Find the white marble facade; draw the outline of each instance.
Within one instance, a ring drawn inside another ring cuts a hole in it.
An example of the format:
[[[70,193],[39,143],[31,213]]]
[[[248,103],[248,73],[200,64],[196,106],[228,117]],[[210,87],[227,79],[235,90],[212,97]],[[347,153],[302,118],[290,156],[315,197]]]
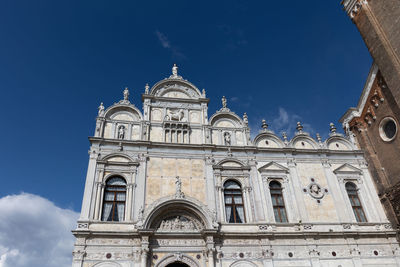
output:
[[[290,141],[284,133],[282,138],[270,131],[264,120],[259,135],[252,140],[246,113],[241,118],[228,108],[226,97],[222,98],[222,108],[209,118],[206,93],[178,75],[175,65],[171,76],[158,82],[151,89],[147,84],[142,95],[143,110],[139,110],[129,100],[129,91],[125,88],[122,100],[106,109],[100,104],[94,136],[90,138],[89,161],[81,214],[74,234],[76,238],[72,267],[143,267],[148,266],[165,267],[179,263],[194,267],[239,267],[318,266],[323,267],[400,266],[400,251],[395,232],[389,224],[377,195],[362,152],[347,138],[338,133],[332,124],[329,139],[323,141],[318,135],[316,139],[309,136],[298,122],[296,135]]]

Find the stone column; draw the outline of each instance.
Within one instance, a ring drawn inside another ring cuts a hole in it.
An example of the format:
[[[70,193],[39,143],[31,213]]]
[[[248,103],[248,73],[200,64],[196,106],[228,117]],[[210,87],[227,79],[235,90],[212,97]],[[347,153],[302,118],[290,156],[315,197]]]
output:
[[[84,194],[82,204],[80,219],[78,220],[88,220],[89,218],[90,208],[92,204],[92,196],[94,189],[96,162],[98,156],[98,152],[96,150],[92,149],[91,149],[89,153],[89,162],[87,174],[86,179]]]
[[[94,220],[99,220],[99,216],[101,207],[101,197],[104,185],[102,182],[98,181],[97,183],[96,181],[96,189],[97,187],[96,194],[96,205],[95,209]]]
[[[215,186],[213,169],[212,167],[213,163],[213,159],[209,156],[207,157],[206,157],[204,161],[205,163],[205,168],[204,172],[205,172],[206,185],[207,195],[206,193],[207,199],[207,204],[209,208],[214,210],[217,211],[217,204],[216,200],[218,197],[217,193],[218,194],[219,192],[215,190]]]
[[[319,258],[320,252],[315,248],[314,248],[309,252],[311,259],[311,266],[314,267],[321,267],[320,259]]]
[[[339,187],[344,200],[345,205],[341,207],[343,214],[345,211],[346,215],[345,221],[348,222],[355,222],[355,217],[352,209],[351,206],[350,200],[349,200],[347,192],[345,188],[344,178],[340,176],[338,178],[339,183]]]
[[[262,221],[266,220],[266,215],[264,210],[264,206],[262,202],[263,200],[263,195],[262,190],[263,192],[264,188],[262,185],[262,181],[260,184],[260,180],[258,175],[258,171],[256,166],[256,162],[252,159],[250,162],[251,169],[250,170],[250,176],[249,180],[254,192],[252,196],[252,201],[254,201],[254,207],[255,211],[254,218],[255,221]]]
[[[132,196],[131,192],[133,185],[132,183],[128,183],[126,189],[127,189],[126,194],[126,202],[125,200],[126,205],[125,209],[126,209],[125,217],[125,221],[130,221],[131,218]]]
[[[383,209],[382,204],[379,198],[370,174],[368,168],[365,164],[365,162],[364,160],[362,165],[361,167],[363,176],[365,183],[366,188],[367,186],[368,195],[370,196],[372,207],[371,205],[372,210],[374,210],[376,216],[377,216],[376,220],[382,222],[388,222],[385,212]]]
[[[83,265],[84,258],[86,254],[86,252],[82,251],[74,251],[72,252],[73,258],[72,267],[82,267]]]
[[[140,208],[140,207],[145,208],[146,188],[147,179],[146,181],[147,171],[147,159],[148,159],[147,155],[142,154],[139,158],[139,163],[140,165],[136,167],[135,179],[135,183],[134,192],[132,196],[133,204],[134,202],[133,209],[133,219],[135,220],[139,219],[137,215]]]
[[[308,221],[308,216],[307,211],[305,207],[304,199],[302,190],[297,190],[303,187],[302,186],[297,172],[295,160],[294,158],[288,158],[288,165],[290,172],[290,176],[292,179],[292,183],[289,184],[292,186],[291,190],[294,194],[294,198],[293,205],[297,205],[298,212],[300,217],[300,218],[297,219],[304,221]]]
[[[245,207],[246,211],[245,212],[247,218],[246,222],[253,222],[253,216],[252,207],[250,203],[250,193],[252,188],[248,186],[246,186],[243,190],[243,195]]]
[[[275,222],[274,214],[273,210],[272,206],[273,207],[271,199],[271,194],[270,194],[268,178],[265,176],[262,177],[263,187],[263,191],[266,192],[265,195],[265,202],[264,209],[266,216],[266,220],[269,222]]]
[[[361,267],[363,266],[362,263],[360,255],[360,251],[359,250],[356,246],[352,246],[352,248],[350,250],[350,254],[351,254],[354,267]]]
[[[331,170],[331,166],[327,159],[324,159],[322,162],[324,173],[326,177],[327,184],[330,190],[329,194],[330,194],[333,200],[339,219],[340,222],[348,222],[348,216],[346,213],[346,209],[343,208],[346,204],[344,197],[340,190],[340,185],[337,178],[335,176]]]
[[[207,236],[206,239],[206,248],[208,260],[208,267],[215,267],[214,252],[215,251],[214,244],[213,236]]]
[[[226,218],[225,212],[224,209],[225,209],[224,204],[224,196],[223,189],[220,185],[218,186],[217,184],[216,189],[217,190],[219,197],[220,214],[220,221],[221,223],[225,222]]]
[[[142,239],[141,244],[142,242],[141,249],[141,267],[147,267],[147,264],[149,252],[149,237],[147,236],[142,236]]]

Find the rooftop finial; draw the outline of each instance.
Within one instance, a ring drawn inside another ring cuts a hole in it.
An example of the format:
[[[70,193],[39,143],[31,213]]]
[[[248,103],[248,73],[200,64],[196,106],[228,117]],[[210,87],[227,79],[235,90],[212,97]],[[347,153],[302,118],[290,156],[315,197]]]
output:
[[[262,122],[262,127],[264,131],[266,131],[268,127],[268,124],[267,124],[265,119],[263,119]]]
[[[174,63],[173,67],[172,68],[172,73],[173,77],[178,77],[178,68],[176,64]]]
[[[284,140],[284,143],[287,144],[288,144],[288,140],[286,132],[282,132],[282,136]]]
[[[319,133],[316,133],[316,136],[319,143],[322,144],[322,139]]]
[[[299,133],[301,133],[303,129],[303,127],[301,123],[299,122],[297,122],[297,124],[296,128]]]
[[[227,100],[225,96],[223,96],[221,100],[222,100],[222,106],[224,109],[227,108]]]
[[[333,134],[335,134],[337,129],[334,124],[335,123],[330,123],[330,132]]]

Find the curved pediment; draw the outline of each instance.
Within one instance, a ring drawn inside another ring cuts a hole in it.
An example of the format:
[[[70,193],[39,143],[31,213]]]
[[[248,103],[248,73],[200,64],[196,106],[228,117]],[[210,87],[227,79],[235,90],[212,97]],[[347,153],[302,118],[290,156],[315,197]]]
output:
[[[254,141],[255,146],[262,148],[281,148],[285,146],[285,145],[281,139],[274,134],[272,133],[262,133],[258,135],[257,135]]]
[[[348,140],[343,137],[339,136],[332,136],[326,140],[326,147],[331,150],[353,150],[354,148],[354,147]]]
[[[150,95],[161,97],[175,98],[192,99],[197,99],[202,97],[202,95],[196,86],[185,80],[173,79],[166,79],[159,82],[153,86],[150,92]]]
[[[140,111],[134,106],[132,105],[118,104],[114,104],[114,105],[108,108],[105,112],[105,118],[113,120],[124,121],[139,121],[142,119],[142,115]]]
[[[308,136],[309,135],[301,134],[303,135],[298,135],[293,138],[290,143],[290,144],[293,148],[302,149],[318,149],[318,145],[315,140]]]
[[[242,119],[232,112],[217,112],[217,113],[213,115],[210,119],[210,125],[214,127],[225,128],[239,128],[243,127],[243,123]]]

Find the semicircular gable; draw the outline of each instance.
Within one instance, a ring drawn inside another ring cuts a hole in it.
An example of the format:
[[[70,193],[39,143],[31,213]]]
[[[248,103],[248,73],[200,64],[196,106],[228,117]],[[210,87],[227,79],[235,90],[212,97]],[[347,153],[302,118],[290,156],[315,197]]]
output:
[[[354,148],[354,147],[348,140],[343,137],[338,136],[334,136],[329,138],[325,141],[326,143],[326,147],[331,150],[353,150]]]
[[[308,136],[302,135],[301,135],[293,138],[290,143],[291,147],[299,149],[317,149],[318,147],[318,145],[315,140]]]
[[[281,148],[285,146],[285,145],[281,139],[274,134],[272,133],[262,133],[255,137],[253,144],[254,142],[255,146],[262,148]]]
[[[227,158],[229,159],[224,159],[220,161],[216,164],[217,166],[234,167],[241,167],[246,165],[241,161],[237,159],[231,158]]]
[[[202,96],[198,88],[189,82],[185,80],[166,79],[161,81],[154,85],[150,91],[150,95],[152,95],[160,97],[183,98],[197,99],[202,97]]]
[[[115,153],[107,155],[100,159],[103,161],[114,162],[133,162],[133,159],[130,157],[124,154],[118,153]]]
[[[242,127],[243,124],[241,119],[235,114],[230,112],[224,112],[222,113],[217,113],[213,115],[210,119],[210,125],[215,127],[230,128],[235,128]]]
[[[113,120],[128,121],[139,121],[142,119],[142,115],[140,111],[137,108],[132,105],[126,106],[127,105],[122,106],[117,104],[112,106],[106,110],[105,114],[105,118]]]

